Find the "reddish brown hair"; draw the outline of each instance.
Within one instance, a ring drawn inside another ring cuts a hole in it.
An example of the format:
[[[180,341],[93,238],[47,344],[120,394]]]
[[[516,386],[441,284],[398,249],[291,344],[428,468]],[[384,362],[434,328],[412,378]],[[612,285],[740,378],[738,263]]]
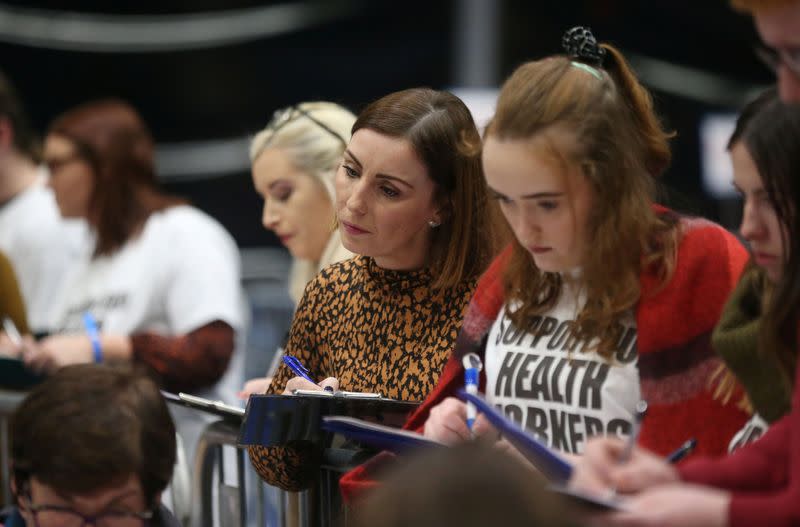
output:
[[[655,265],[665,282],[671,274],[677,242],[676,222],[657,216],[652,207],[655,189],[654,177],[662,172],[670,161],[668,137],[654,112],[650,96],[638,81],[623,57],[614,47],[603,44],[607,54],[605,70],[579,64],[562,55],[521,65],[503,85],[494,117],[485,134],[501,140],[528,140],[540,134],[552,131],[566,132],[574,146],[552,152],[559,162],[579,168],[591,185],[595,196],[587,235],[592,242],[583,255],[582,283],[588,300],[576,320],[577,336],[583,339],[601,338],[597,351],[607,357],[616,348],[618,323],[640,299],[640,274],[645,266]],[[504,279],[506,299],[519,301],[521,307],[510,315],[517,327],[529,327],[535,316],[551,308],[561,293],[560,274],[539,271],[527,250],[515,239]]]
[[[154,164],[153,141],[149,131],[138,113],[128,104],[120,100],[110,99],[87,103],[65,112],[51,124],[47,134],[60,136],[73,143],[81,157],[85,159],[92,168],[94,177],[94,187],[90,198],[88,219],[97,232],[95,255],[110,254],[120,248],[137,232],[152,213],[180,203],[178,199],[160,193],[157,188]]]
[[[489,201],[482,169],[480,153],[480,136],[470,112],[462,101],[452,93],[424,88],[414,88],[390,94],[372,103],[361,112],[352,129],[353,135],[358,129],[366,128],[387,136],[406,139],[425,166],[437,189],[436,197],[445,207],[442,224],[433,233],[429,266],[435,278],[433,287],[437,288],[454,286],[466,278],[479,276],[502,244],[503,237],[497,229],[499,216],[496,205]]]

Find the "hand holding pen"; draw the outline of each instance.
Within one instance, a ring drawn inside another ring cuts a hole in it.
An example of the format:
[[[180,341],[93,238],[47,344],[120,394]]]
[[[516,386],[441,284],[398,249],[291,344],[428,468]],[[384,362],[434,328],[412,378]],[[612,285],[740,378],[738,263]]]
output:
[[[36,343],[30,334],[22,335],[13,321],[10,317],[4,317],[2,321],[2,333],[0,333],[0,355],[2,355],[26,361],[26,357],[30,352],[36,348]]]
[[[674,464],[692,451],[697,443],[696,439],[690,438],[667,456],[662,457],[635,445],[636,440],[631,437],[639,433],[634,428],[632,435],[625,442],[613,437],[595,437],[588,441],[580,459],[576,462],[570,482],[571,487],[613,499],[619,493],[632,493],[639,492],[653,486],[679,481],[679,476]]]
[[[629,462],[632,454],[637,442],[641,428],[641,424],[646,414],[647,408],[647,404],[645,400],[641,400],[635,405],[634,418],[631,431],[620,455],[618,459],[618,464],[624,464]],[[609,498],[613,499],[617,493],[617,488],[614,484],[609,491]]]
[[[284,355],[282,361],[296,376],[288,381],[283,392],[284,395],[292,395],[296,389],[336,391],[339,387],[339,383],[337,379],[332,377],[327,378],[318,384],[309,376],[309,370],[295,357]]]

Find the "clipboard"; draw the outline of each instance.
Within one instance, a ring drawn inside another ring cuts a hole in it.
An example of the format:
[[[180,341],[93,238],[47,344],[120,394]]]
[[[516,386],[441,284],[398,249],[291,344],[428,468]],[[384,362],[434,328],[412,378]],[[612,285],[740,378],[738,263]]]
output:
[[[340,391],[314,390],[295,389],[291,393],[296,396],[302,396],[328,398],[357,399],[393,401],[392,399],[384,398],[380,393],[364,392]]]
[[[369,422],[350,417],[336,416],[323,416],[322,428],[330,432],[341,434],[352,440],[399,454],[425,447],[445,448],[445,444],[429,439],[418,433]]]
[[[245,409],[226,404],[222,401],[216,401],[180,392],[177,394],[161,390],[162,395],[167,402],[180,405],[198,410],[215,415],[229,421],[234,421],[238,424],[242,423],[245,413]]]
[[[308,441],[319,444],[328,444],[334,434],[323,428],[323,418],[329,416],[340,416],[353,417],[367,422],[399,427],[403,424],[410,413],[419,406],[418,402],[401,401],[385,398],[326,395],[319,395],[323,392],[316,391],[308,395],[253,395],[249,398],[245,417],[240,431],[239,446],[258,445],[267,447],[274,446],[282,446],[295,441]]]
[[[572,473],[572,468],[571,464],[559,456],[558,453],[523,429],[515,422],[507,418],[481,396],[467,393],[464,389],[457,389],[457,396],[464,401],[474,404],[479,413],[482,413],[495,428],[526,457],[530,460],[535,467],[545,474],[551,482],[565,484],[569,479]]]
[[[0,357],[0,388],[4,388],[14,390],[25,390],[30,388],[43,381],[45,376],[38,374],[27,368],[22,360],[11,357]]]

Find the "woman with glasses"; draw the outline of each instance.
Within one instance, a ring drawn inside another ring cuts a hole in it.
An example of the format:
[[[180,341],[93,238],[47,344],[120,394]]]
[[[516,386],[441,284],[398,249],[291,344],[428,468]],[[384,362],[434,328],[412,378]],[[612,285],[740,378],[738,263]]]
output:
[[[175,428],[163,398],[154,382],[146,376],[127,367],[76,365],[62,369],[32,390],[11,416],[11,487],[16,507],[0,512],[0,522],[7,527],[83,527],[90,524],[95,527],[179,527],[179,522],[161,503],[161,495],[171,478],[176,456]]]
[[[91,249],[66,278],[63,289],[54,296],[50,316],[50,336],[36,342],[27,337],[20,351],[25,362],[35,370],[49,372],[74,363],[133,362],[144,364],[156,373],[167,390],[196,392],[213,386],[224,375],[234,351],[236,336],[245,326],[239,276],[238,250],[232,238],[217,222],[199,210],[161,192],[156,183],[153,140],[140,116],[128,104],[114,99],[86,103],[63,114],[52,123],[46,137],[44,158],[52,173],[50,182],[62,217],[84,220],[91,230]],[[209,395],[221,396],[215,388]]]
[[[800,0],[730,0],[735,9],[751,14],[764,45],[756,48],[756,55],[776,74],[778,91],[782,100],[788,103],[800,103]]]
[[[369,105],[357,118],[335,178],[335,215],[344,247],[360,256],[325,268],[307,287],[295,314],[285,352],[303,362],[315,384],[296,376],[285,364],[280,367],[268,393],[291,393],[295,389],[320,390],[326,388],[379,393],[387,397],[407,401],[422,401],[435,384],[444,363],[453,348],[463,313],[479,276],[501,241],[494,234],[492,216],[481,171],[479,151],[480,137],[467,107],[451,93],[426,89],[412,89],[390,94]],[[299,443],[292,448],[252,447],[249,453],[257,471],[270,483],[293,491],[310,485],[318,469],[312,459],[320,459],[309,445]]]
[[[264,200],[262,220],[264,227],[273,232],[289,251],[293,259],[289,282],[289,294],[296,305],[299,301],[307,284],[321,270],[331,264],[354,256],[342,246],[339,232],[332,227],[334,219],[334,178],[356,116],[341,106],[328,102],[306,102],[277,111],[268,125],[253,138],[250,147],[253,183],[256,191]],[[239,393],[239,397],[246,400],[251,393],[263,393],[269,384],[270,377],[250,379]]]

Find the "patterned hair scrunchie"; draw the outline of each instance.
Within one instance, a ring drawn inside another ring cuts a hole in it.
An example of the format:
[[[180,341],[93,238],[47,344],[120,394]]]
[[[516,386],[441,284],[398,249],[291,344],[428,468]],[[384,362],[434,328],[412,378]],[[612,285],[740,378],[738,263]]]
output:
[[[597,42],[590,29],[580,26],[572,28],[565,33],[562,39],[562,46],[567,56],[571,59],[596,67],[602,67],[603,61],[606,55],[606,50],[600,47]]]

